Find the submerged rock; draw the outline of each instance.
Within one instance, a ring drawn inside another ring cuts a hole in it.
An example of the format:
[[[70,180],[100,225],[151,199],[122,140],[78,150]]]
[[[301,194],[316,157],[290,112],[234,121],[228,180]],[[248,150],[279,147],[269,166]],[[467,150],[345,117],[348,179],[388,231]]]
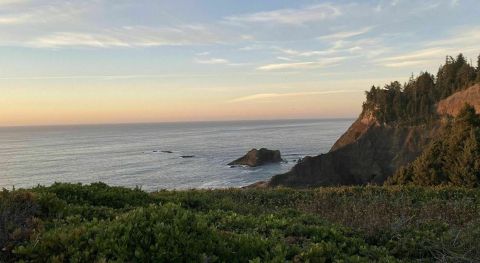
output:
[[[258,149],[260,150],[254,149],[250,150],[246,155],[234,161],[229,163],[228,165],[246,165],[252,167],[254,167],[262,165],[269,163],[277,163],[283,161],[281,157],[281,154],[279,150],[271,150],[264,148]]]

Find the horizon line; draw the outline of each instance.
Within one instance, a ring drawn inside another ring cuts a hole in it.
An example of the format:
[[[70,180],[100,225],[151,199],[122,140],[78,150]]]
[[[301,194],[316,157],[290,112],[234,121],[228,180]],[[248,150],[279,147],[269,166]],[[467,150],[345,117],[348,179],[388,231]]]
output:
[[[250,119],[216,120],[203,120],[181,121],[163,121],[141,122],[116,122],[94,123],[83,123],[61,124],[44,124],[22,125],[0,125],[0,129],[9,128],[22,128],[45,127],[61,127],[84,126],[97,126],[130,125],[136,125],[167,124],[176,124],[199,123],[211,123],[244,122],[250,122],[273,121],[303,121],[326,120],[351,120],[357,118],[358,117],[341,117],[307,118],[296,118],[262,119]]]

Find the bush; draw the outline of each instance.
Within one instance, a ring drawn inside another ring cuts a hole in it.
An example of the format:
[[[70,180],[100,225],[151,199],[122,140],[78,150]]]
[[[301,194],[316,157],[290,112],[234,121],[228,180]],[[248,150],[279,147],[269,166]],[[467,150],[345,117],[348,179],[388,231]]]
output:
[[[155,200],[147,193],[138,188],[132,189],[121,187],[112,187],[100,182],[98,183],[93,183],[89,185],[75,184],[56,183],[47,188],[43,187],[38,187],[32,190],[41,193],[47,192],[55,194],[60,199],[65,201],[70,204],[97,206],[102,206],[114,208],[122,208],[134,206],[138,206],[150,204]]]
[[[141,191],[107,186],[102,184],[84,185],[55,184],[51,187],[38,187],[29,191],[24,190],[8,192],[4,191],[0,203],[4,217],[18,226],[4,231],[4,237],[22,237],[6,240],[11,250],[2,252],[2,261],[99,262],[183,262],[187,261],[218,262],[378,262],[413,261],[432,262],[437,261],[470,262],[479,260],[480,220],[480,191],[476,189],[445,187],[428,188],[418,187],[336,187],[305,190],[283,189],[244,189],[165,191],[150,194]],[[109,200],[115,197],[118,201],[108,204],[101,196]],[[20,227],[22,235],[11,235]],[[35,221],[21,220],[17,218],[31,218]],[[32,225],[27,222],[38,222]]]
[[[30,192],[24,191],[18,191],[10,192],[4,189],[0,194],[0,250],[3,252],[0,255],[0,261],[4,261],[10,256],[11,251],[14,246],[26,240],[28,240],[34,231],[38,230],[41,224],[37,218],[40,214],[41,209],[38,203],[37,196]]]

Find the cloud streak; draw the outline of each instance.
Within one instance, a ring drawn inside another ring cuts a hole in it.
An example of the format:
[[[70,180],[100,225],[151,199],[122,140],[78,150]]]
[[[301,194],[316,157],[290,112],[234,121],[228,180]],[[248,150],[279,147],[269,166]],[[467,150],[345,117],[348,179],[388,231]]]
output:
[[[295,62],[287,63],[279,63],[269,64],[258,67],[257,66],[257,70],[266,71],[284,70],[289,69],[309,69],[320,68],[337,64],[342,61],[346,59],[345,57],[334,57],[330,58],[326,58],[322,60],[318,61]]]
[[[307,96],[318,95],[323,95],[343,93],[349,93],[362,92],[364,91],[356,90],[332,90],[328,91],[323,91],[303,92],[281,93],[262,93],[246,96],[233,99],[227,102],[231,103],[235,103],[255,101],[269,99],[273,99],[291,97]]]
[[[203,64],[207,64],[211,65],[218,64],[228,64],[229,62],[228,60],[220,58],[214,58],[202,59],[196,58],[195,61],[196,63]]]
[[[341,9],[337,6],[330,4],[320,4],[297,9],[282,9],[270,11],[260,12],[235,16],[226,17],[227,21],[239,23],[274,23],[278,24],[301,25],[306,23],[322,21],[323,20],[334,18],[341,15],[342,13]]]
[[[377,60],[377,63],[386,67],[406,67],[418,65],[429,65],[433,63],[443,56],[450,55],[454,55],[460,52],[479,52],[478,45],[480,41],[480,27],[473,27],[475,28],[462,29],[458,29],[452,34],[444,38],[426,42],[420,45],[421,50],[415,51],[409,51],[405,52],[381,59]]]
[[[193,44],[204,44],[220,42],[220,39],[212,32],[201,26],[184,25],[175,27],[158,27],[158,28],[142,26],[131,26],[109,29],[98,32],[57,32],[44,36],[39,37],[27,42],[27,46],[42,48],[77,47],[93,47],[98,48],[121,47],[140,47],[188,45]]]
[[[334,40],[345,39],[361,35],[366,33],[370,31],[374,27],[366,27],[353,31],[342,31],[331,34],[318,37],[317,38],[317,39],[322,40]]]
[[[0,6],[5,10],[1,10],[0,15],[0,26],[24,25],[27,24],[46,24],[61,21],[66,21],[74,19],[92,8],[91,4],[88,1],[75,3],[74,4],[67,2],[60,2],[53,5],[49,4],[43,5],[29,5],[29,1],[11,0],[0,2]]]

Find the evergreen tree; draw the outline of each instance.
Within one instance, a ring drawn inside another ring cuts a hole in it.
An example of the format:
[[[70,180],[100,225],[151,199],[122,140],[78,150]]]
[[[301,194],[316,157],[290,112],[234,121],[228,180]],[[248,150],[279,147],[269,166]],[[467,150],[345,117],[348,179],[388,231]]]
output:
[[[463,106],[463,107],[459,112],[455,120],[458,125],[457,126],[459,129],[464,128],[469,126],[474,127],[479,127],[480,125],[480,120],[479,116],[476,112],[475,108],[471,105],[467,103]]]
[[[456,89],[469,86],[471,82],[472,84],[476,78],[476,72],[474,68],[469,65],[465,63],[459,67],[457,74],[456,83]]]
[[[464,64],[468,63],[467,62],[466,58],[464,57],[462,53],[460,53],[457,57],[455,61],[455,62],[459,67],[463,65]]]
[[[438,185],[444,183],[445,179],[442,169],[443,160],[442,159],[442,151],[443,145],[439,142],[433,142],[430,146],[412,165],[412,182],[416,185],[421,185],[425,186],[434,185]]]
[[[480,117],[471,105],[466,104],[459,113],[455,120],[451,125],[447,125],[442,135],[432,141],[415,161],[408,165],[399,169],[386,183],[389,184],[407,184],[412,183],[416,185],[429,186],[447,184],[469,187],[475,187],[480,185]]]
[[[477,71],[480,71],[480,53],[477,58]]]
[[[385,183],[387,185],[400,185],[409,184],[412,182],[413,172],[411,164],[406,166],[403,166],[399,168],[396,172],[394,176],[392,176],[388,177]]]
[[[480,175],[480,159],[478,130],[471,129],[469,135],[465,141],[463,146],[462,153],[457,156],[452,167],[450,167],[449,176],[449,181],[454,185],[458,186],[475,187],[479,185]]]
[[[388,84],[383,88],[372,86],[370,90],[366,92],[366,101],[363,105],[364,112],[374,115],[380,123],[391,124],[411,124],[415,125],[425,123],[429,123],[437,118],[435,107],[438,101],[449,96],[455,92],[465,89],[475,82],[477,77],[480,83],[480,70],[473,67],[467,63],[465,58],[461,53],[455,58],[448,56],[446,58],[445,64],[439,68],[436,79],[431,73],[423,72],[417,77],[412,76],[408,82],[402,86],[399,82],[395,81]],[[480,58],[478,68],[480,68]]]
[[[476,82],[479,83],[480,83],[480,54],[477,59],[477,71]]]

